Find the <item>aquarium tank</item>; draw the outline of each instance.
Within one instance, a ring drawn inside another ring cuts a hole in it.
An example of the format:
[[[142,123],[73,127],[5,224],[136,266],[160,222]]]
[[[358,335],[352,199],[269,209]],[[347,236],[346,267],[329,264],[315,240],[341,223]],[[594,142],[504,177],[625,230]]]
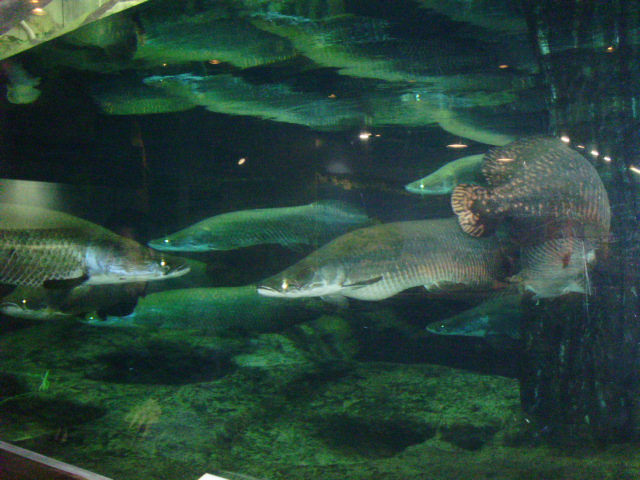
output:
[[[623,0],[0,0],[0,479],[299,480],[640,479],[640,2]]]

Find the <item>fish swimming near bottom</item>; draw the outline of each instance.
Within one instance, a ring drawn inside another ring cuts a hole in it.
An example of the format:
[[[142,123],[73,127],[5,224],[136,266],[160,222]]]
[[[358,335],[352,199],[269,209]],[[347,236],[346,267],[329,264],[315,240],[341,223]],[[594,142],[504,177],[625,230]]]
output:
[[[154,328],[196,330],[213,334],[231,330],[243,330],[261,333],[281,330],[289,326],[316,318],[325,308],[320,301],[310,301],[306,299],[295,302],[283,299],[263,297],[257,294],[255,285],[237,287],[194,288],[170,290],[151,294],[140,299],[132,314],[120,317],[110,316],[103,320],[92,318],[86,320],[90,325],[116,327],[149,327]]]
[[[291,207],[255,209],[225,213],[206,219],[166,237],[150,241],[149,246],[160,251],[200,251],[227,250],[262,244],[278,244],[286,246],[307,245],[320,245],[346,232],[373,223],[362,209],[351,204],[332,200],[321,200],[307,205]]]
[[[493,338],[507,338],[516,340],[520,338],[519,328],[522,317],[522,309],[521,305],[522,295],[518,294],[500,293],[473,308],[451,317],[430,323],[426,328],[428,332],[439,335],[466,336],[482,338],[489,340]]]
[[[368,227],[345,234],[317,250],[290,268],[259,283],[258,291],[261,295],[277,297],[304,297],[321,296],[329,300],[340,300],[340,296],[364,300],[380,300],[388,298],[406,289],[422,285],[429,291],[450,292],[460,291],[483,292],[500,288],[511,267],[509,252],[503,249],[496,237],[474,238],[464,233],[457,224],[456,217],[445,219],[399,222]]]
[[[30,287],[67,288],[79,285],[93,285],[147,281],[171,278],[188,273],[190,267],[183,261],[175,257],[168,257],[93,223],[64,213],[46,209],[5,203],[0,203],[0,283]]]
[[[429,175],[405,186],[406,190],[412,193],[423,195],[444,195],[451,194],[456,186],[460,183],[482,183],[482,175],[481,170],[483,162],[484,154],[481,154],[464,157],[448,163]]]
[[[139,297],[144,294],[146,283],[131,283],[86,286],[82,285],[66,289],[51,289],[43,287],[18,287],[0,299],[0,313],[17,318],[42,321],[72,317],[96,311],[102,314],[128,314],[133,310]]]

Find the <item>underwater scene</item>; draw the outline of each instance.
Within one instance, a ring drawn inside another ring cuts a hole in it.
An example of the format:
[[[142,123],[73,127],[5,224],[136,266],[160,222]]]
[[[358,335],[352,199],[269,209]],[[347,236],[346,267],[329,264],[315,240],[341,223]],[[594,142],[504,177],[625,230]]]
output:
[[[0,0],[0,480],[75,479],[148,480],[591,480],[640,479],[640,2],[623,0]]]

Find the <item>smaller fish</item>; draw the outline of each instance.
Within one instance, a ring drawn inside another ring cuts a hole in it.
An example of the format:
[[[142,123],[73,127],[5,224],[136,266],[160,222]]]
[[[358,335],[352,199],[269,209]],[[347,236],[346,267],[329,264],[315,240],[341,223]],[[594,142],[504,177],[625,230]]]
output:
[[[363,210],[353,205],[338,201],[322,200],[308,205],[292,207],[256,209],[226,213],[209,218],[168,236],[150,241],[148,245],[156,250],[167,251],[184,251],[197,252],[219,250],[228,250],[262,244],[278,244],[289,247],[300,245],[320,245],[346,232],[373,223]]]
[[[521,295],[517,294],[499,294],[471,309],[449,318],[431,323],[426,328],[428,332],[439,335],[467,336],[488,339],[495,337],[504,337],[516,340],[520,338],[519,324],[522,318]]]
[[[11,317],[33,320],[53,320],[85,314],[91,312],[98,311],[102,314],[127,314],[132,312],[137,302],[138,297],[144,294],[145,283],[137,283],[133,283],[86,286],[82,285],[68,289],[50,289],[42,287],[18,287],[0,299],[0,312]]]
[[[448,163],[429,175],[405,186],[406,190],[412,193],[423,195],[444,195],[451,194],[456,186],[460,183],[482,183],[481,167],[483,162],[484,154],[481,154],[464,157]]]

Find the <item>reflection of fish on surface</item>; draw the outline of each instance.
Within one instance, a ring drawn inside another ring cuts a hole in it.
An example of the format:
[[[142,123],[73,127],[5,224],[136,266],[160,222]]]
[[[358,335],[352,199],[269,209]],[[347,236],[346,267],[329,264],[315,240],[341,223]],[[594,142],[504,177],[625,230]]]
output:
[[[149,77],[144,80],[145,84],[155,88],[159,88],[172,95],[181,96],[191,103],[202,106],[210,111],[235,115],[248,115],[280,122],[299,124],[321,129],[332,129],[347,126],[360,125],[363,115],[352,103],[340,99],[332,98],[317,92],[298,91],[283,83],[257,84],[249,83],[242,78],[227,74],[210,75],[203,77],[187,74]]]
[[[463,82],[469,87],[472,82],[478,91],[494,80],[487,76],[480,81],[471,77],[478,74],[493,74],[504,51],[496,42],[475,41],[462,43],[460,38],[433,36],[426,38],[403,38],[398,33],[402,27],[382,19],[353,15],[339,15],[331,18],[315,19],[269,13],[256,13],[251,16],[251,22],[262,29],[289,39],[297,50],[320,65],[339,69],[340,74],[356,77],[381,79],[390,82],[423,82],[439,87],[446,85],[448,76],[467,76]],[[503,83],[507,75],[492,75],[498,81]],[[512,88],[518,83],[512,80]]]
[[[158,250],[171,251],[198,251],[227,250],[261,244],[278,244],[286,246],[305,245],[320,245],[346,232],[373,223],[366,213],[355,205],[333,200],[321,200],[311,204],[293,207],[255,209],[232,212],[214,216],[166,237],[150,241],[149,246]]]
[[[586,159],[559,140],[549,137],[538,136],[518,140],[506,146],[492,149],[485,155],[482,170],[483,175],[489,187],[485,188],[477,185],[457,185],[450,201],[464,231],[476,237],[490,232],[504,220],[510,220],[513,240],[522,244],[535,244],[552,238],[573,237],[607,239],[611,220],[608,197],[603,184],[595,169]]]
[[[348,297],[365,300],[382,300],[410,288],[422,285],[429,291],[455,292],[460,290],[487,292],[503,286],[501,282],[508,273],[510,262],[496,238],[474,239],[461,231],[454,218],[445,219],[401,222],[379,225],[350,232],[322,247],[290,268],[259,283],[258,290],[262,295],[293,298],[309,296],[338,297]]]
[[[500,293],[473,308],[451,317],[431,323],[426,328],[428,332],[439,335],[468,336],[488,339],[492,337],[505,337],[513,339],[520,339],[519,327],[522,316],[522,309],[521,304],[522,296],[518,294]]]
[[[143,41],[139,44],[134,59],[139,62],[149,65],[161,65],[169,63],[185,63],[195,61],[207,61],[228,62],[240,68],[246,68],[281,61],[293,57],[296,53],[288,40],[259,29],[250,23],[240,19],[216,18],[215,14],[204,13],[199,15],[181,16],[177,19],[161,21],[141,15],[141,22],[144,29]]]
[[[429,175],[421,179],[406,185],[406,190],[412,193],[424,195],[441,195],[450,194],[459,183],[481,183],[481,167],[483,160],[484,154],[481,154],[464,157],[448,163]]]
[[[34,87],[40,84],[40,79],[30,76],[28,73],[20,64],[13,61],[3,60],[0,64],[0,72],[6,76],[7,80],[6,86],[7,90],[6,96],[8,101],[14,104],[27,104],[32,103],[39,98],[41,91]]]
[[[0,282],[12,285],[26,286],[69,287],[81,284],[92,285],[159,280],[186,274],[190,269],[181,259],[168,258],[130,239],[122,237],[102,227],[82,219],[64,213],[46,209],[1,203],[0,208]]]
[[[18,287],[11,293],[2,297],[0,301],[0,312],[13,317],[34,320],[52,320],[80,315],[95,311],[104,312],[104,314],[127,314],[133,311],[138,298],[144,293],[145,283],[132,282],[124,284],[111,284],[87,286],[82,285],[68,289],[50,289],[42,287]]]
[[[172,95],[161,90],[144,85],[138,78],[121,74],[100,77],[92,85],[92,95],[104,113],[110,115],[142,115],[184,111],[197,107],[184,97]]]
[[[257,294],[255,284],[241,287],[195,288],[170,290],[151,294],[140,299],[132,314],[120,317],[110,316],[105,321],[93,318],[86,320],[90,324],[98,326],[127,327],[144,327],[197,330],[209,333],[219,333],[228,330],[244,330],[254,332],[263,332],[278,331],[292,325],[315,318],[324,308],[320,302],[310,302],[306,299],[295,303],[284,299],[268,298]]]

